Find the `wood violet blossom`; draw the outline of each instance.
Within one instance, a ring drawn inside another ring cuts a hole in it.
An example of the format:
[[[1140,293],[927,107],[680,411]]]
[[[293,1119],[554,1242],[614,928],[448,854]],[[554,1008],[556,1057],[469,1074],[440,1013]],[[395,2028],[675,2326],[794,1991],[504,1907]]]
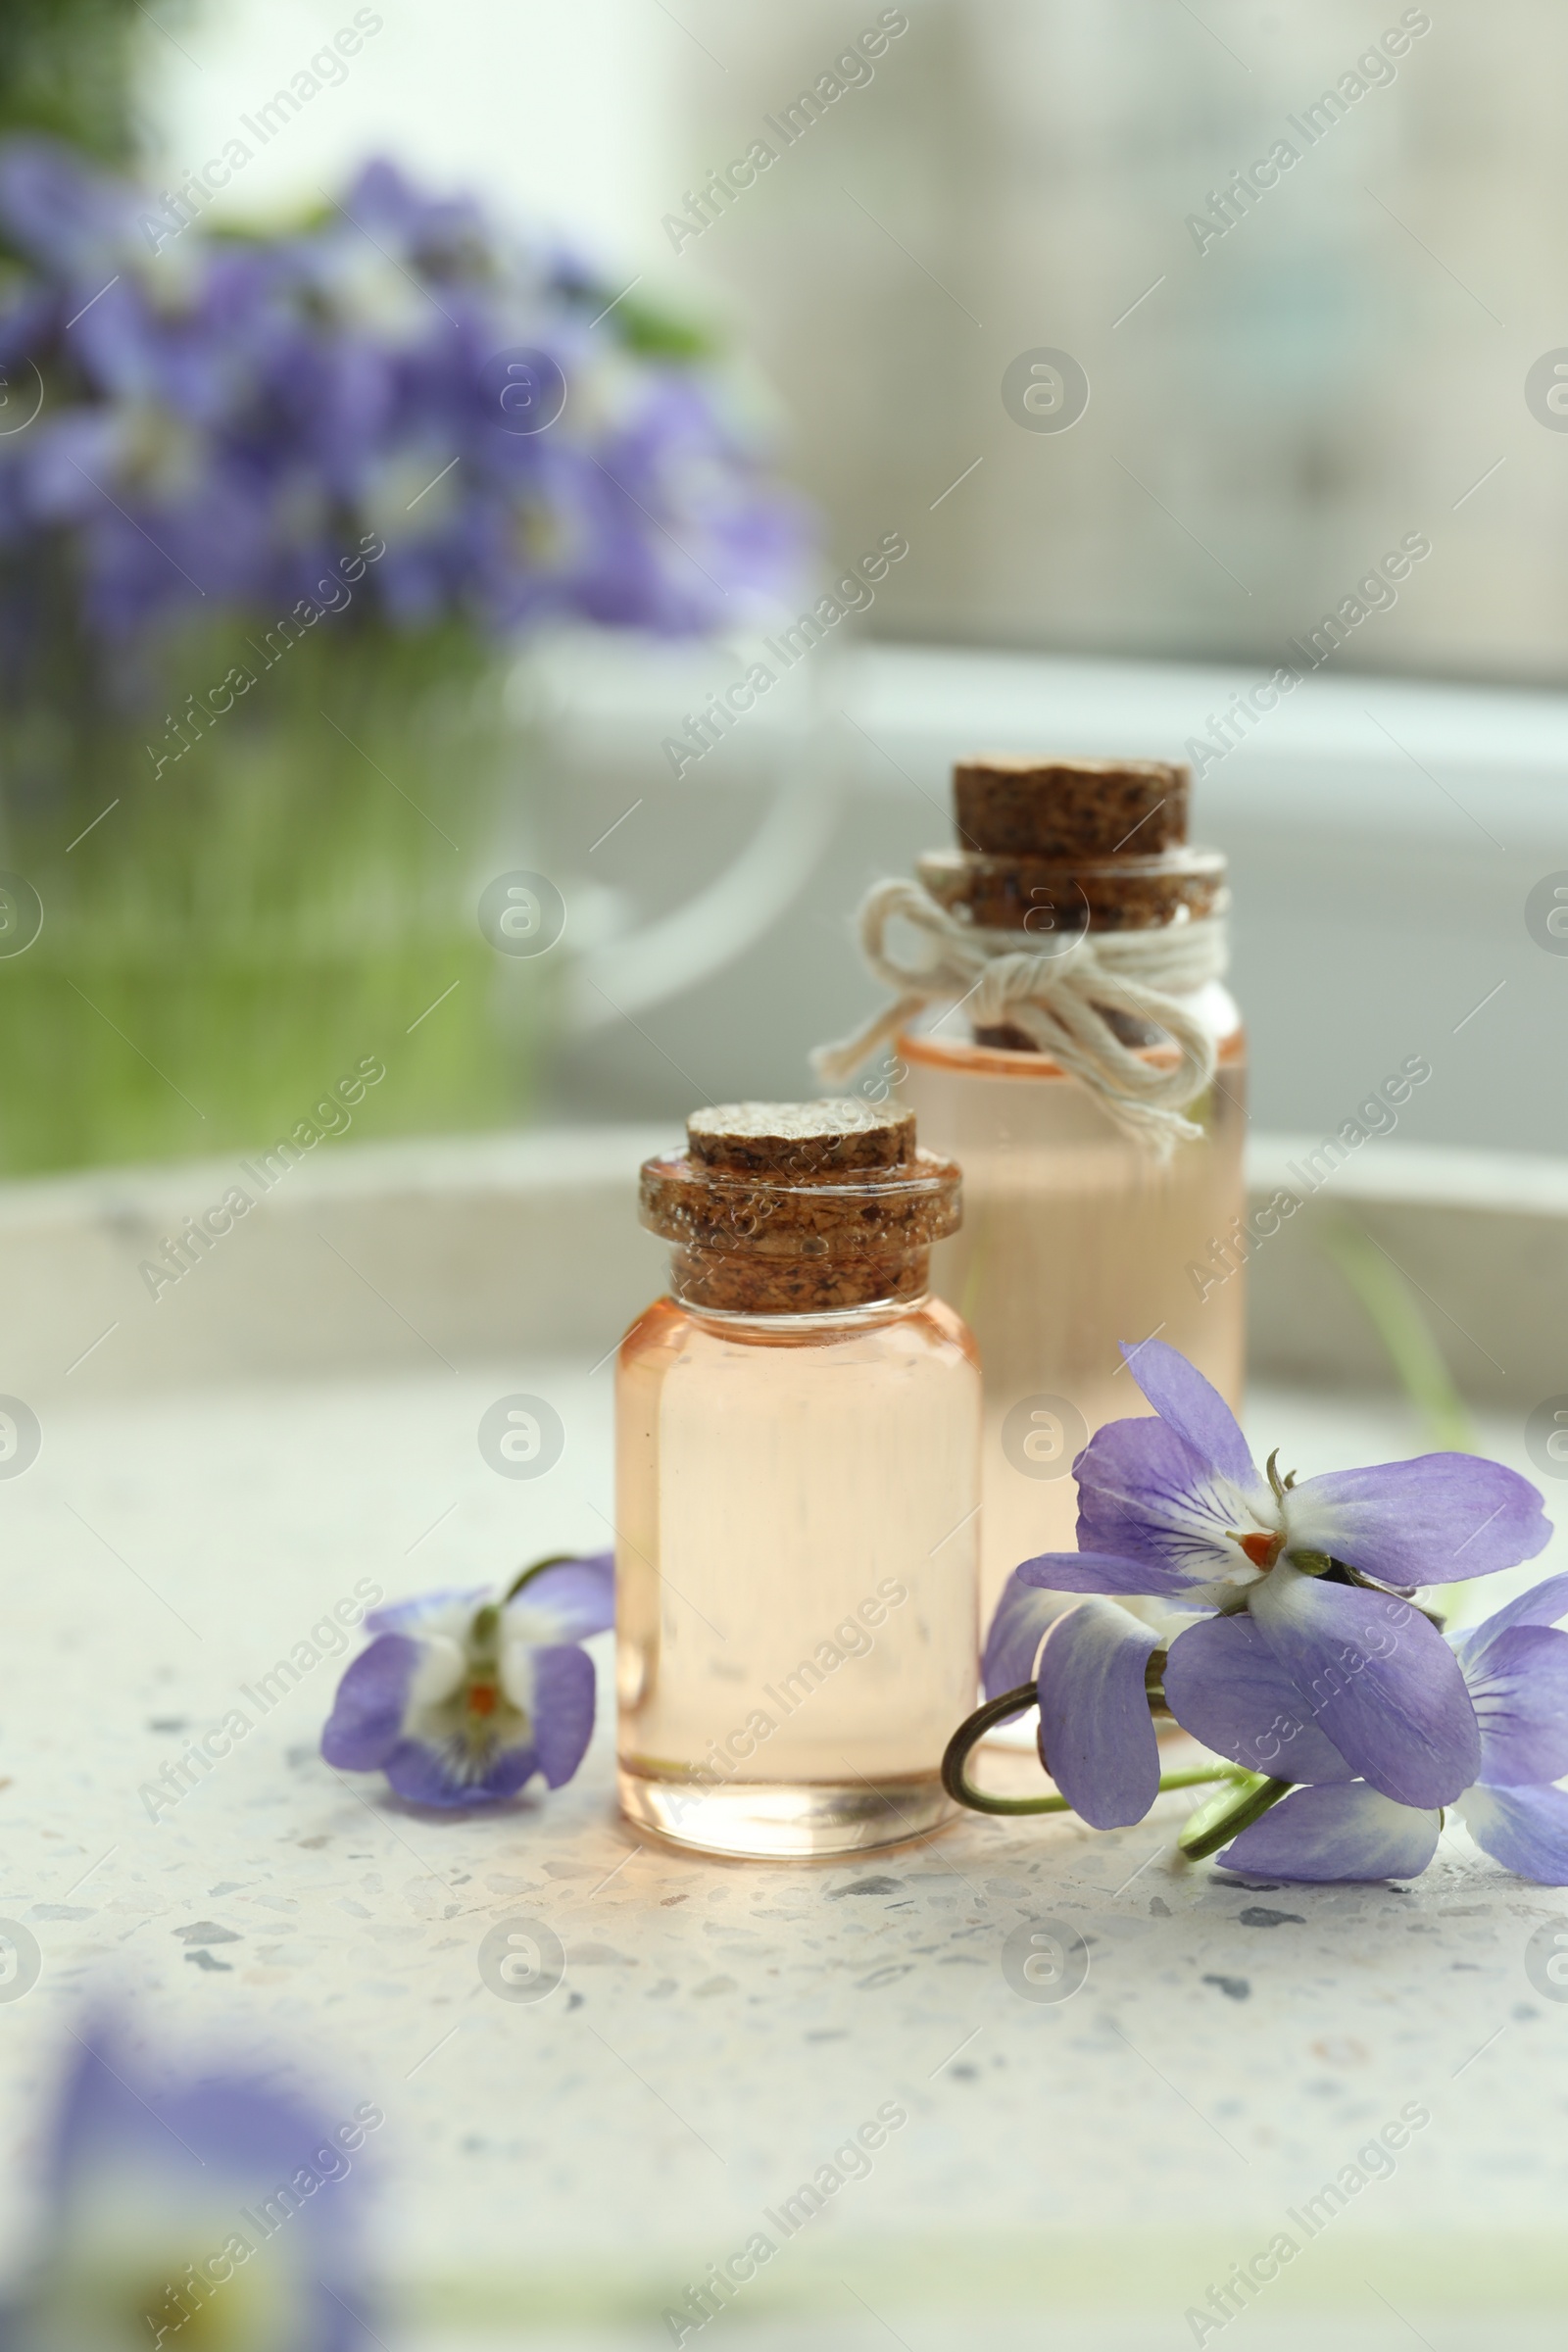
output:
[[[1449,1453],[1309,1479],[1258,1472],[1234,1414],[1178,1351],[1152,1340],[1123,1355],[1156,1414],[1102,1427],[1077,1458],[1079,1551],[1025,1560],[1008,1582],[990,1630],[983,1667],[988,1703],[956,1735],[943,1769],[951,1794],[983,1810],[1073,1809],[1099,1829],[1139,1821],[1162,1788],[1228,1777],[1234,1785],[1183,1833],[1183,1849],[1197,1856],[1227,1842],[1229,1866],[1308,1880],[1410,1874],[1432,1858],[1444,1806],[1454,1805],[1486,1851],[1524,1875],[1568,1884],[1568,1796],[1549,1785],[1568,1770],[1568,1636],[1550,1629],[1568,1609],[1568,1579],[1553,1579],[1467,1634],[1447,1638],[1413,1596],[1419,1589],[1487,1575],[1536,1557],[1551,1534],[1535,1488],[1499,1463]],[[1041,1756],[1061,1793],[1054,1799],[983,1799],[964,1778],[964,1758],[984,1730],[1033,1701],[1039,1707]],[[1170,1716],[1231,1763],[1161,1778],[1152,1715]],[[1104,1596],[1145,1597],[1202,1614],[1165,1645],[1149,1626]],[[1062,1591],[1096,1595],[1060,1611]]]
[[[341,1769],[383,1772],[394,1790],[408,1801],[443,1808],[466,1807],[514,1796],[538,1774],[554,1789],[573,1777],[587,1748],[595,1718],[595,1669],[580,1642],[613,1623],[613,1556],[608,1552],[585,1557],[548,1559],[524,1571],[500,1597],[487,1591],[442,1592],[380,1608],[365,1620],[374,1640],[345,1672],[320,1744],[324,1760]]]
[[[0,2310],[0,2343],[7,2352],[108,2352],[134,2345],[148,2352],[352,2352],[376,2337],[364,2226],[366,2145],[386,2119],[375,2103],[315,2108],[275,2086],[275,2072],[227,2070],[185,2082],[145,2061],[127,2033],[101,2020],[82,2035],[44,2145],[43,2201],[34,2265],[16,2300]]]
[[[1300,1785],[1239,1837],[1219,1858],[1225,1868],[1298,1881],[1416,1876],[1433,1859],[1443,1814],[1395,1803],[1353,1773],[1328,1740],[1301,1717],[1300,1703],[1253,1654],[1243,1622],[1212,1620],[1184,1634],[1171,1649],[1165,1689],[1178,1719],[1205,1743],[1273,1777],[1285,1774]],[[1568,1611],[1568,1576],[1557,1576],[1529,1591],[1475,1628],[1449,1636],[1478,1721],[1481,1759],[1474,1783],[1454,1797],[1453,1808],[1478,1845],[1506,1869],[1543,1884],[1568,1885],[1568,1793],[1552,1784],[1568,1770],[1568,1634],[1553,1628]]]

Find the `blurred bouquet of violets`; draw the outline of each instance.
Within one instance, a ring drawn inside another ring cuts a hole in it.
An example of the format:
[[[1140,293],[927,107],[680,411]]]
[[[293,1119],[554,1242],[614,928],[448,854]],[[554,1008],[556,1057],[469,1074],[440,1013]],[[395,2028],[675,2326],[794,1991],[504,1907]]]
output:
[[[757,422],[703,334],[609,283],[569,251],[507,237],[471,199],[429,195],[382,161],[300,226],[267,236],[214,231],[190,192],[138,189],[51,139],[0,140],[0,1168],[26,1169],[265,1145],[300,1120],[344,1058],[375,1053],[390,1070],[378,1123],[400,1129],[492,1124],[516,1109],[541,1004],[482,938],[473,912],[522,742],[505,721],[500,682],[523,633],[556,621],[688,634],[745,628],[800,580],[809,536],[802,508],[770,475]]]

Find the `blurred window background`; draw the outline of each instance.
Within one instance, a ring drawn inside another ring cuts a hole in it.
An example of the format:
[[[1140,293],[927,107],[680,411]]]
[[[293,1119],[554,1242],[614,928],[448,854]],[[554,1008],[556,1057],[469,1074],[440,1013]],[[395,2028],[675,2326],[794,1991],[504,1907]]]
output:
[[[436,1012],[401,1053],[402,1000],[361,1043],[390,1073],[358,1121],[362,1135],[546,1116],[673,1119],[695,1100],[807,1091],[808,1046],[845,1030],[874,998],[851,936],[865,884],[948,837],[947,767],[976,747],[1190,758],[1199,833],[1232,856],[1238,987],[1257,1036],[1255,1118],[1270,1129],[1323,1131],[1411,1053],[1435,1067],[1405,1125],[1426,1140],[1557,1152],[1561,961],[1526,909],[1564,857],[1564,519],[1568,517],[1568,341],[1554,194],[1568,27],[1544,0],[1476,13],[1331,0],[1309,9],[1243,0],[908,0],[900,8],[710,0],[347,6],[340,0],[156,1],[128,12],[140,174],[172,191],[237,138],[249,151],[214,197],[202,231],[326,219],[368,157],[389,156],[429,196],[472,191],[492,218],[578,255],[634,358],[643,323],[722,346],[723,408],[814,508],[820,557],[762,604],[709,568],[710,610],[679,638],[602,627],[594,611],[505,646],[506,800],[481,858],[463,832],[464,889],[515,867],[545,874],[564,910],[560,951],[523,974],[477,935],[431,979],[488,1000],[508,1074],[485,1078],[482,1040],[447,1048]],[[707,747],[689,724],[777,628],[858,564],[850,608],[751,718]],[[16,1167],[210,1148],[206,1118],[134,1129],[123,1149],[59,1120]],[[462,788],[473,706],[416,772],[394,756],[403,720],[366,751],[406,800]],[[256,1080],[258,1046],[235,1083],[266,1142],[296,1080]],[[1303,679],[1265,718],[1247,698],[1283,662]],[[154,1060],[125,993],[97,1011]],[[867,588],[862,558],[895,539],[906,549]]]
[[[1217,0],[1201,14],[1171,0],[909,0],[897,11],[815,0],[773,11],[739,0],[576,0],[568,10],[460,0],[452,7],[389,6],[384,33],[235,181],[219,210],[310,202],[373,147],[582,236],[670,296],[720,307],[784,405],[791,473],[823,507],[839,554],[897,524],[918,538],[917,559],[892,576],[864,627],[877,636],[1183,659],[1269,658],[1332,608],[1405,532],[1431,535],[1435,560],[1343,655],[1348,667],[1541,683],[1562,676],[1568,613],[1566,455],[1524,407],[1526,369],[1562,335],[1568,231],[1555,216],[1568,21],[1545,0],[1480,13],[1323,0],[1310,8]],[[336,6],[233,0],[149,52],[149,111],[168,169],[191,163],[351,12]],[[1018,433],[997,391],[1016,353],[1067,348],[1094,385],[1089,412],[1071,436]],[[751,184],[714,194],[710,180],[762,138],[780,154]],[[1284,141],[1298,159],[1243,188],[1234,181]],[[931,501],[979,457],[978,476],[931,514]],[[836,74],[866,29],[886,45]]]

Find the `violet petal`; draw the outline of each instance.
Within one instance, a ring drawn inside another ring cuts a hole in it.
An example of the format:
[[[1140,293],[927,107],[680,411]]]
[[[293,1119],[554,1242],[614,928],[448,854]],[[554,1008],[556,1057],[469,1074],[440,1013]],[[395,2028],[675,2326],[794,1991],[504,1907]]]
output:
[[[536,1643],[574,1642],[610,1628],[614,1622],[614,1555],[611,1549],[599,1553],[563,1561],[541,1570],[508,1605],[508,1616],[527,1623],[529,1636]]]
[[[1120,1352],[1136,1383],[1163,1421],[1202,1458],[1244,1491],[1261,1490],[1263,1484],[1236,1417],[1222,1396],[1184,1355],[1167,1344],[1152,1338],[1133,1348],[1121,1343]]]
[[[420,1643],[401,1634],[384,1634],[375,1640],[348,1666],[337,1689],[331,1713],[321,1734],[321,1755],[328,1764],[346,1770],[372,1770],[381,1767],[400,1740],[411,1686],[420,1655]]]
[[[1145,1417],[1105,1425],[1095,1434],[1075,1465],[1079,1491],[1078,1543],[1081,1550],[1150,1557],[1186,1585],[1206,1588],[1216,1583],[1250,1584],[1260,1571],[1241,1548],[1237,1536],[1277,1534],[1284,1524],[1269,1495],[1250,1494],[1220,1472],[1161,1419]],[[1175,1589],[1168,1583],[1143,1590]]]
[[[1491,1642],[1509,1629],[1521,1626],[1554,1627],[1568,1612],[1568,1574],[1561,1574],[1544,1580],[1509,1601],[1478,1625],[1456,1631],[1448,1637],[1467,1673],[1478,1663],[1481,1653]]]
[[[1303,1575],[1283,1561],[1249,1594],[1249,1607],[1269,1647],[1291,1676],[1320,1727],[1351,1766],[1377,1789],[1395,1801],[1423,1808],[1448,1803],[1477,1777],[1480,1761],[1480,1731],[1458,1662],[1432,1623],[1411,1604],[1390,1595]]]
[[[1439,1453],[1401,1462],[1337,1472],[1310,1479],[1289,1492],[1285,1507],[1291,1547],[1323,1551],[1390,1584],[1413,1588],[1482,1576],[1537,1556],[1552,1533],[1535,1486],[1502,1465],[1468,1454]]]
[[[590,1740],[595,1722],[596,1683],[594,1663],[584,1650],[572,1643],[535,1648],[531,1654],[534,1692],[533,1735],[539,1766],[552,1789],[569,1781],[579,1767]]]
[[[1250,1875],[1307,1883],[1407,1879],[1420,1875],[1435,1854],[1442,1822],[1438,1810],[1411,1808],[1389,1799],[1362,1782],[1347,1786],[1299,1788],[1247,1829],[1217,1857],[1221,1868]]]
[[[481,1792],[484,1797],[499,1800],[517,1794],[544,1767],[537,1741],[531,1737],[526,1742],[501,1749],[493,1758],[485,1776]]]
[[[457,1612],[455,1604],[464,1604],[465,1608],[476,1608],[493,1594],[494,1588],[486,1586],[463,1589],[443,1589],[384,1604],[368,1612],[364,1621],[365,1629],[372,1635],[393,1634],[416,1634],[430,1618]]]
[[[1167,1701],[1181,1726],[1214,1752],[1270,1777],[1307,1784],[1350,1782],[1354,1773],[1315,1720],[1307,1703],[1250,1617],[1247,1613],[1206,1618],[1182,1631],[1171,1644],[1163,1678]]]
[[[1003,1590],[987,1636],[982,1664],[982,1688],[988,1700],[1034,1679],[1041,1642],[1052,1620],[1061,1611],[1041,1588],[1014,1570]]]
[[[1549,1786],[1500,1788],[1488,1786],[1469,1788],[1455,1808],[1476,1843],[1506,1869],[1541,1885],[1568,1886],[1568,1792]]]
[[[483,1804],[514,1792],[539,1768],[531,1740],[515,1747],[496,1749],[480,1778],[472,1777],[463,1748],[457,1741],[441,1746],[416,1739],[402,1740],[381,1767],[393,1790],[407,1801],[452,1811]]]
[[[1081,1819],[1100,1830],[1128,1826],[1143,1819],[1155,1799],[1159,1778],[1158,1746],[1146,1696],[1145,1668],[1158,1637],[1113,1602],[1089,1598],[1066,1611],[1050,1627],[1041,1658],[1038,1684],[1041,1761]]]
[[[1550,1783],[1568,1773],[1568,1633],[1538,1626],[1519,1626],[1505,1630],[1487,1644],[1474,1662],[1461,1661],[1481,1733],[1481,1761],[1477,1778],[1491,1787]]]
[[[1081,1550],[1073,1553],[1051,1553],[1023,1561],[1012,1573],[1022,1585],[1051,1591],[1190,1598],[1193,1589],[1187,1577],[1151,1555],[1113,1555],[1096,1551]]]

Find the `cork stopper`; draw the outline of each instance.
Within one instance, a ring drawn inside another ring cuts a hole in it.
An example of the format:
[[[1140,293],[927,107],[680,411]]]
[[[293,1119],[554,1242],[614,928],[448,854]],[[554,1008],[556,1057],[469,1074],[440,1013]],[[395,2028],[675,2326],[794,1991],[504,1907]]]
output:
[[[1223,904],[1227,865],[1223,854],[1182,847],[1158,857],[1102,858],[1075,863],[1025,856],[986,856],[960,852],[930,852],[917,860],[918,877],[939,905],[983,928],[1024,931],[1035,936],[1076,932],[1153,928],[1175,920],[1207,917]]]
[[[746,1102],[695,1111],[686,1121],[690,1154],[706,1166],[741,1173],[778,1171],[797,1176],[827,1175],[861,1169],[887,1169],[906,1165],[914,1152],[914,1115],[894,1105],[876,1106],[852,1097],[800,1104]]]
[[[917,1149],[912,1113],[847,1099],[804,1104],[741,1103],[697,1112],[688,1122],[688,1152],[648,1160],[641,1169],[640,1221],[675,1245],[674,1281],[678,1295],[692,1305],[744,1314],[814,1314],[924,1295],[930,1244],[956,1231],[960,1221],[960,1174],[956,1165]]]
[[[954,789],[957,832],[966,848],[983,854],[1031,858],[1061,862],[1113,857],[1126,848],[1141,857],[1153,856],[1186,842],[1191,772],[1186,765],[1152,760],[1116,761],[1000,754],[976,757],[954,767]]]
[[[927,892],[950,913],[982,929],[1020,932],[1042,940],[1090,931],[1149,929],[1213,916],[1225,904],[1226,860],[1221,854],[1187,846],[1191,774],[1186,764],[1151,760],[1108,760],[1053,756],[994,754],[959,761],[954,771],[956,821],[961,849],[924,855],[916,869]],[[1007,1024],[974,1029],[975,1042],[1011,1051],[1038,1051],[1027,1034]],[[1136,1046],[1158,1042],[1159,1030],[1108,1006],[1104,1015],[1125,1043]]]

